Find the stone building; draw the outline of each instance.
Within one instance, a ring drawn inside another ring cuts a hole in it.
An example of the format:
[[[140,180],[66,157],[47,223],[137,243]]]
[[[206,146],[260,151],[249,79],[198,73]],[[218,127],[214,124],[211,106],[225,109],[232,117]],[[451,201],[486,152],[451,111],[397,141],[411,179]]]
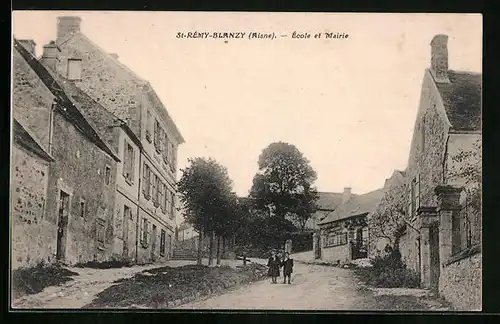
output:
[[[383,193],[383,189],[379,189],[362,195],[352,194],[350,188],[345,188],[341,202],[334,211],[330,212],[327,216],[318,223],[319,231],[315,232],[313,236],[313,251],[315,259],[319,259],[332,262],[345,263],[355,259],[367,257],[368,241],[368,229],[367,218],[375,210],[379,203]]]
[[[81,18],[72,16],[57,18],[57,39],[44,47],[44,52],[41,61],[58,75],[73,83],[80,91],[99,104],[119,123],[123,123],[122,131],[116,139],[115,146],[123,158],[123,163],[117,166],[117,196],[115,210],[114,226],[118,234],[114,239],[114,249],[139,263],[145,263],[168,259],[172,254],[172,250],[177,211],[177,198],[175,185],[177,174],[177,148],[184,140],[168,112],[150,84],[138,76],[118,60],[118,55],[107,53],[87,37],[80,31]],[[89,113],[97,123],[104,113]]]
[[[114,171],[119,160],[117,154],[106,142],[93,123],[81,112],[81,104],[77,99],[67,95],[59,84],[35,57],[33,41],[14,41],[13,60],[13,100],[14,134],[23,134],[24,143],[30,143],[31,150],[48,163],[42,161],[33,154],[27,154],[14,143],[13,154],[11,190],[13,194],[11,218],[12,232],[12,269],[22,266],[30,266],[43,261],[48,262],[58,261],[71,264],[93,260],[103,260],[110,258],[110,249],[106,239],[111,235],[109,224],[112,219],[115,177],[109,178],[109,186],[105,181],[106,170]]]
[[[422,286],[435,289],[460,310],[479,310],[481,306],[481,278],[482,274],[481,231],[481,212],[470,207],[480,204],[478,191],[481,184],[480,174],[481,166],[481,74],[477,73],[449,70],[448,65],[447,35],[436,35],[431,42],[431,67],[425,71],[422,87],[420,102],[415,123],[408,164],[405,174],[407,190],[407,200],[406,217],[412,224],[401,241],[401,251],[409,267],[420,273]]]
[[[315,230],[319,229],[318,224],[321,220],[325,218],[338,207],[342,200],[342,193],[324,192],[318,192],[319,197],[316,202],[317,208],[316,212],[312,214],[310,219],[306,223],[305,228]],[[350,190],[347,187],[346,190]]]

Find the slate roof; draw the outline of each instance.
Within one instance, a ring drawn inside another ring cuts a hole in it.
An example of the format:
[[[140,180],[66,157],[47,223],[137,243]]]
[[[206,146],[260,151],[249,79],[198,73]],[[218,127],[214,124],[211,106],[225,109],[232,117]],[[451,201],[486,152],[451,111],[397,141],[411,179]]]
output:
[[[53,162],[54,158],[46,151],[35,137],[16,119],[14,117],[13,124],[13,138],[14,142],[28,149],[47,161]]]
[[[92,122],[85,117],[80,110],[68,96],[60,84],[56,81],[52,75],[32,54],[27,51],[21,43],[14,39],[14,47],[21,55],[46,86],[54,95],[58,106],[63,107],[57,111],[64,116],[83,134],[91,141],[102,150],[108,154],[116,161],[120,161],[116,153],[103,139],[96,129]]]
[[[440,93],[443,100],[445,110],[453,129],[460,131],[463,130],[481,130],[481,105],[482,83],[482,74],[476,73],[450,70],[447,75],[451,83],[435,83]]]
[[[349,200],[345,203],[339,205],[336,210],[331,213],[324,219],[318,223],[320,225],[340,220],[373,212],[378,205],[382,197],[384,192],[383,188],[364,194],[360,195],[353,194]]]

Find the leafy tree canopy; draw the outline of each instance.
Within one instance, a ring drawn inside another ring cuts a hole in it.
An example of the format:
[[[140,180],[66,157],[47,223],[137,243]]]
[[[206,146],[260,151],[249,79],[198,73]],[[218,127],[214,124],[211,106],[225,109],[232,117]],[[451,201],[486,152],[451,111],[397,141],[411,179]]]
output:
[[[256,200],[256,207],[261,210],[268,210],[278,217],[283,219],[288,215],[292,216],[303,227],[310,216],[316,209],[315,203],[318,198],[318,194],[316,190],[312,185],[317,178],[317,174],[312,168],[309,161],[303,155],[294,145],[282,142],[271,143],[261,154],[258,162],[259,170],[253,180],[253,185],[249,195]]]

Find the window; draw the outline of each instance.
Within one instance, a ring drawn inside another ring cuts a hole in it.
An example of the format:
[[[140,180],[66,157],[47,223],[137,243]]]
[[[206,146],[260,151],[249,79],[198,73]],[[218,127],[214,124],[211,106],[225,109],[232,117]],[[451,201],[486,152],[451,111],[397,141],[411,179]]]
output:
[[[85,214],[85,201],[84,199],[80,199],[79,212],[80,217],[84,218]]]
[[[161,155],[164,149],[164,143],[165,133],[163,129],[161,128],[159,128],[158,148],[157,151]]]
[[[68,62],[67,78],[70,80],[81,80],[81,59],[69,59]]]
[[[177,151],[174,146],[173,143],[171,146],[172,154],[171,170],[175,173],[177,164]]]
[[[160,246],[160,255],[163,256],[165,255],[165,249],[166,233],[164,229],[161,229]]]
[[[155,207],[159,207],[161,200],[162,194],[161,192],[162,188],[162,184],[161,179],[158,175],[156,178],[156,184],[155,199],[153,200],[155,203]]]
[[[148,220],[145,218],[142,219],[141,228],[141,236],[140,234],[141,244],[145,247],[146,247],[148,243],[148,238],[149,234],[148,230],[149,224]]]
[[[105,240],[105,224],[103,219],[99,218],[97,220],[97,241],[101,246],[104,244]]]
[[[147,118],[146,133],[146,137],[147,141],[151,143],[152,139],[151,138],[152,120],[152,115],[150,110],[148,110],[147,113]]]
[[[452,220],[453,239],[452,240],[452,255],[468,249],[477,244],[480,243],[480,235],[474,235],[478,222],[478,218],[473,216],[478,213],[469,208],[469,198],[464,190],[460,197],[460,212]]]
[[[170,219],[174,219],[175,215],[175,196],[174,192],[170,192],[171,197],[170,210]]]
[[[110,166],[106,165],[105,168],[105,184],[108,185],[110,184],[111,176],[111,170]]]
[[[132,146],[126,141],[125,140],[124,151],[124,152],[123,175],[127,181],[131,184],[133,183],[134,179],[134,150]]]
[[[150,181],[151,171],[149,165],[146,164],[146,162],[144,162],[143,169],[143,192],[144,196],[148,201],[150,198],[150,188],[151,190]]]
[[[173,143],[170,142],[168,145],[169,145],[169,161],[170,167],[173,171],[175,169],[174,162],[174,147]]]
[[[166,200],[166,207],[167,213],[169,216],[170,219],[171,217],[171,196],[170,191],[167,187],[167,191],[165,196]]]
[[[347,244],[347,233],[337,232],[332,232],[331,234],[330,232],[326,238],[326,247],[332,247],[336,246],[343,245]]]

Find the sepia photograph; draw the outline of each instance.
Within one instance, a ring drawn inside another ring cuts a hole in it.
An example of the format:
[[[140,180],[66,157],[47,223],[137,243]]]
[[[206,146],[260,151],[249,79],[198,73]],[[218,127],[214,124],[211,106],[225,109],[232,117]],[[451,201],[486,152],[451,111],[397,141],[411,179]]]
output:
[[[11,311],[86,309],[178,311],[242,310],[452,312],[482,310],[482,14],[420,13],[334,13],[111,11],[30,11],[12,11],[9,294]]]

